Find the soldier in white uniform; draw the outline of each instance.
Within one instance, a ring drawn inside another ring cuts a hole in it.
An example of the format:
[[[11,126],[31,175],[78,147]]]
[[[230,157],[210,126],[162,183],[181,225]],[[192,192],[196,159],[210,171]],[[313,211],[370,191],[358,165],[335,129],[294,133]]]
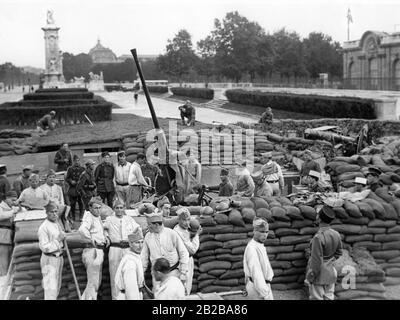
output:
[[[114,284],[115,274],[122,258],[129,250],[128,235],[134,232],[138,228],[140,227],[133,218],[125,214],[125,207],[123,202],[118,200],[114,206],[115,214],[107,217],[104,226],[106,238],[108,236],[110,243],[110,247],[108,256],[111,287],[113,300],[117,299],[117,292]]]
[[[128,251],[122,259],[117,269],[115,276],[115,284],[117,295],[117,300],[142,300],[143,296],[141,291],[144,285],[144,278],[143,267],[140,254],[143,247],[143,236],[141,228],[136,228],[132,234],[128,235],[129,247]]]
[[[246,289],[248,296],[250,300],[273,300],[273,296],[270,284],[274,275],[273,270],[270,264],[266,249],[264,245],[268,235],[269,227],[268,222],[262,218],[256,217],[253,221],[254,235],[252,240],[250,240],[246,247],[244,255],[243,267],[245,275]]]

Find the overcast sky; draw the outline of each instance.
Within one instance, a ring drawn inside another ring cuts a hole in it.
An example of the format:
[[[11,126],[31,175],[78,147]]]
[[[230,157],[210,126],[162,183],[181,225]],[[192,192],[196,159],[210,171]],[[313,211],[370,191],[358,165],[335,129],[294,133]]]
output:
[[[306,37],[312,30],[328,34],[336,41],[342,42],[347,40],[347,9],[350,8],[354,22],[350,26],[350,40],[359,39],[366,30],[376,30],[389,32],[400,31],[400,1],[390,0],[236,0],[23,0],[0,0],[0,63],[11,62],[18,66],[31,66],[44,68],[44,43],[42,27],[46,24],[46,11],[51,8],[56,23],[59,27],[60,47],[62,51],[77,54],[82,52],[87,53],[96,43],[98,36],[103,45],[112,49],[117,56],[130,53],[130,49],[137,48],[139,54],[159,54],[164,52],[168,39],[172,39],[179,29],[186,29],[191,35],[194,44],[208,35],[213,28],[215,18],[222,19],[227,12],[236,10],[251,21],[257,21],[266,31],[271,33],[283,27],[299,33],[301,37]]]

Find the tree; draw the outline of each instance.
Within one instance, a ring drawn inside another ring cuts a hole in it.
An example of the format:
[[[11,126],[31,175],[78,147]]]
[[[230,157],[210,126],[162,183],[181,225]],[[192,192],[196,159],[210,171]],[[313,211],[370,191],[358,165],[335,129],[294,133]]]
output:
[[[168,43],[166,47],[166,52],[164,55],[160,55],[157,59],[157,63],[160,70],[170,76],[175,77],[182,81],[183,76],[188,74],[190,70],[196,62],[198,58],[195,53],[192,46],[191,36],[186,30],[182,29],[175,36],[172,40],[168,40]]]
[[[87,81],[89,77],[88,75],[91,70],[92,66],[92,59],[89,54],[81,53],[76,56],[67,52],[63,52],[63,71],[64,77],[67,81],[71,80],[75,77],[84,76]]]
[[[273,47],[274,45],[276,56],[275,54],[274,64],[275,70],[283,76],[290,78],[290,76],[298,77],[299,76],[303,76],[307,74],[304,62],[303,45],[299,35],[295,32],[288,32],[283,28],[276,32],[272,35],[273,41]]]
[[[340,52],[341,48],[339,42],[333,42],[331,37],[322,33],[312,32],[303,41],[305,53],[305,64],[307,69],[311,76],[315,78],[318,77],[319,73],[328,73],[332,76],[341,76],[342,72],[342,56]]]
[[[250,75],[252,81],[260,65],[259,60],[259,53],[258,49],[260,46],[265,33],[261,26],[255,22],[251,22],[246,18],[241,15],[237,11],[227,13],[222,22],[215,18],[214,29],[210,34],[215,46],[215,64],[219,73],[238,82],[246,74]]]
[[[210,77],[215,73],[215,54],[216,50],[215,48],[215,44],[211,36],[207,36],[205,39],[201,40],[197,43],[197,47],[199,52],[200,58],[196,66],[196,70],[199,72],[197,73],[206,77],[206,82],[208,82]]]

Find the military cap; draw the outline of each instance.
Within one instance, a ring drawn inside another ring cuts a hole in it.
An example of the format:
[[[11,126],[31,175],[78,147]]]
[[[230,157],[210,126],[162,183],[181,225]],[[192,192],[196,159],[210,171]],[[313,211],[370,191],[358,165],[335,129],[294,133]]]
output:
[[[46,212],[49,212],[55,209],[58,209],[58,206],[56,202],[52,201],[51,201],[45,206]]]
[[[333,209],[330,206],[324,205],[321,209],[319,213],[320,216],[323,221],[328,220],[329,222],[333,220],[335,217],[335,213]]]
[[[229,175],[229,170],[225,168],[222,168],[220,174],[221,175],[225,176]]]
[[[137,227],[132,233],[128,235],[128,238],[129,242],[135,242],[140,240],[143,239],[143,235],[142,231],[140,227]]]
[[[256,231],[268,231],[269,229],[269,225],[267,221],[263,218],[259,217],[255,217],[253,221],[253,229]]]
[[[163,217],[161,212],[153,212],[149,214],[147,213],[144,214],[149,222],[153,223],[156,222],[163,222]]]
[[[180,218],[186,219],[190,217],[190,212],[186,207],[182,207],[176,211],[177,216]]]
[[[263,178],[263,172],[261,171],[257,171],[253,173],[252,172],[251,177],[254,179],[252,180],[257,180],[257,181]]]

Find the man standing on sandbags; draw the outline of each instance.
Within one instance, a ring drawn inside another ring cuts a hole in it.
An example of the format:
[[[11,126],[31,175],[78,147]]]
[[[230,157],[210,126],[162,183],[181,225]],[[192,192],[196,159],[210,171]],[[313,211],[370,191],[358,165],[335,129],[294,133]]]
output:
[[[62,273],[64,260],[63,257],[63,251],[65,235],[58,222],[58,207],[56,203],[50,202],[46,207],[46,213],[47,217],[38,230],[39,246],[42,252],[42,255],[40,261],[41,269],[43,277],[42,285],[44,290],[44,300],[56,300],[60,291],[62,280]]]
[[[262,154],[262,159],[265,164],[262,166],[261,170],[265,176],[266,180],[270,185],[273,191],[273,196],[280,196],[283,190],[284,186],[284,179],[281,166],[274,161],[272,161],[272,152],[267,152]]]
[[[100,210],[103,204],[98,200],[94,198],[89,202],[89,212],[85,212],[79,231],[84,238],[90,240],[91,243],[82,251],[82,260],[86,267],[87,277],[87,285],[82,295],[82,300],[97,300],[97,294],[101,283],[102,275],[102,266],[104,258],[104,249],[109,245],[109,241],[106,237],[100,215]]]
[[[33,165],[24,165],[22,169],[22,174],[15,180],[13,184],[13,188],[16,192],[18,197],[19,197],[23,190],[27,189],[29,186],[29,178],[32,173],[33,167]]]
[[[129,205],[127,201],[127,197],[129,188],[129,175],[131,163],[126,160],[126,155],[124,151],[121,151],[117,153],[118,162],[115,166],[115,174],[116,192],[118,200],[123,203],[129,209]]]
[[[199,248],[199,233],[201,232],[201,228],[199,228],[195,235],[192,238],[190,230],[190,222],[191,224],[190,214],[189,210],[185,207],[178,209],[177,211],[178,223],[173,230],[175,230],[182,240],[189,254],[189,259],[187,276],[186,285],[185,284],[186,289],[186,293],[189,295],[191,291],[193,278],[194,268],[194,261],[193,257]]]
[[[273,191],[271,187],[264,176],[262,171],[258,171],[254,173],[251,176],[254,182],[255,186],[254,196],[261,197],[269,197],[273,195]]]
[[[253,179],[252,179],[249,171],[246,167],[247,161],[242,161],[244,162],[240,163],[240,168],[237,169],[238,173],[237,187],[235,193],[240,196],[245,197],[252,197],[254,193],[255,187]]]
[[[113,207],[113,202],[115,193],[114,178],[115,171],[114,167],[111,162],[111,157],[109,152],[102,152],[101,156],[102,158],[102,163],[97,166],[94,173],[94,178],[97,188],[97,194],[101,197],[102,201],[106,204],[111,208]]]
[[[115,287],[117,295],[116,300],[143,300],[143,296],[142,291],[144,287],[144,277],[142,261],[140,256],[143,246],[143,236],[141,228],[136,228],[133,233],[128,235],[129,248],[127,252],[123,257],[115,273]]]
[[[119,264],[122,258],[129,250],[128,235],[134,232],[138,228],[140,227],[133,218],[125,214],[125,207],[124,203],[117,200],[114,209],[115,215],[108,216],[104,224],[105,234],[110,241],[110,247],[108,256],[111,287],[112,295],[113,300],[117,299],[117,295],[118,293],[115,287],[114,281],[116,272]]]
[[[334,300],[334,291],[337,278],[337,272],[333,265],[334,261],[342,255],[342,244],[340,234],[329,226],[335,217],[335,213],[331,207],[324,205],[319,212],[317,216],[317,221],[319,224],[319,229],[311,241],[311,250],[306,273],[306,278],[305,282],[309,287],[309,294],[310,300]]]
[[[128,205],[135,204],[143,199],[143,195],[142,190],[143,187],[151,187],[147,183],[143,176],[142,170],[141,169],[141,165],[145,163],[146,158],[144,154],[139,153],[135,161],[131,164],[128,178],[129,188],[127,197],[127,201]]]
[[[154,263],[157,259],[162,257],[168,260],[171,267],[170,270],[171,274],[176,276],[184,283],[186,282],[188,269],[189,257],[189,253],[177,232],[169,228],[165,228],[163,225],[163,218],[161,212],[156,212],[146,215],[149,231],[145,236],[143,249],[141,254],[144,273],[147,269],[149,264],[154,265]],[[154,278],[154,274],[152,274],[153,278],[153,292],[155,292],[159,286],[159,282]]]
[[[245,275],[246,290],[249,299],[254,300],[273,300],[273,296],[271,288],[271,283],[274,273],[269,261],[266,249],[264,244],[267,238],[269,230],[268,222],[264,219],[256,216],[253,221],[253,225],[254,233],[253,238],[247,245],[244,254],[243,263],[243,267]]]
[[[5,200],[0,202],[0,276],[3,276],[7,274],[8,269],[12,252],[13,244],[13,223],[14,213],[18,212],[19,208],[13,205],[17,198],[16,192],[11,190],[7,192],[5,196]]]

